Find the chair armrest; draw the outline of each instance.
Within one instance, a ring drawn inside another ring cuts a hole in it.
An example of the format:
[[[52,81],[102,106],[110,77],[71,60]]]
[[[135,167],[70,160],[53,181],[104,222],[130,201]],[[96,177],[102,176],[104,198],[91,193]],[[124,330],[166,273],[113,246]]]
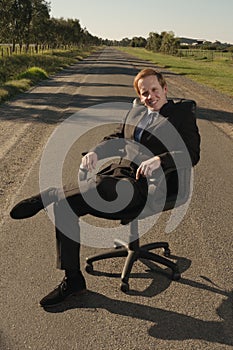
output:
[[[148,182],[152,184],[155,184],[156,182],[156,186],[163,181],[165,177],[175,171],[177,171],[177,169],[176,167],[172,167],[165,170],[162,170],[162,173],[161,171],[161,167],[159,172],[157,168],[154,172],[153,172],[151,177],[148,178]]]
[[[157,180],[158,182],[159,180],[164,178],[164,174],[165,176],[170,174],[174,172],[175,171],[179,172],[180,170],[183,171],[190,170],[190,169],[184,166],[179,166],[181,167],[173,166],[175,167],[171,167],[165,170],[162,170],[162,172],[161,177],[160,175],[158,179],[157,177]],[[152,181],[156,179],[155,176],[154,178],[152,173],[152,177],[149,178],[152,180]],[[156,172],[155,170],[154,174]]]
[[[153,197],[153,196],[155,192],[158,187],[163,188],[165,188],[166,184],[165,182],[168,176],[173,173],[177,171],[178,181],[178,185],[182,190],[182,194],[187,191],[190,187],[191,172],[191,168],[188,168],[184,166],[178,167],[174,166],[163,171],[156,175],[155,171],[153,176],[148,179],[148,194]]]

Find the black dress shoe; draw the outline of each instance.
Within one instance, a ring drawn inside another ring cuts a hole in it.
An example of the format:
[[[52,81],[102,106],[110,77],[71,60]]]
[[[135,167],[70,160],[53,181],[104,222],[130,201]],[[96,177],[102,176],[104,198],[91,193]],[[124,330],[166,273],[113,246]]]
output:
[[[75,284],[74,282],[70,283],[66,276],[59,285],[52,291],[40,301],[40,305],[45,308],[47,308],[59,305],[61,303],[66,299],[71,296],[77,296],[83,294],[86,290],[86,285],[84,277],[82,275],[82,279],[79,279]]]
[[[37,195],[27,199],[21,201],[13,207],[13,208],[10,212],[10,214],[11,218],[16,219],[25,219],[31,217],[35,215],[41,210],[45,207],[43,202],[45,202],[46,200],[46,205],[48,205],[53,202],[52,198],[50,201],[49,197],[50,193],[55,188],[50,188],[42,192]],[[43,197],[43,201],[42,200]]]

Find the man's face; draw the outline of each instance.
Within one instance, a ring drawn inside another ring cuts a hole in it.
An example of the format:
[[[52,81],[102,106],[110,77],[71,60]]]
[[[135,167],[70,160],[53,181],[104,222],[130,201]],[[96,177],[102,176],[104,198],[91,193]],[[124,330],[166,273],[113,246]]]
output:
[[[144,78],[141,78],[138,82],[138,86],[140,93],[140,98],[141,102],[151,110],[154,111],[159,111],[164,104],[167,103],[167,86],[166,86],[162,88],[156,76],[155,75],[151,75]]]

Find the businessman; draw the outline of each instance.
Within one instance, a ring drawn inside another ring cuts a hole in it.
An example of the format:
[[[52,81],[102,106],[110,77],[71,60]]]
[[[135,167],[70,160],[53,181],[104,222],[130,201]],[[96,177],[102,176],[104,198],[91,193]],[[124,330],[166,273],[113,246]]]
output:
[[[85,196],[78,188],[66,189],[62,198],[58,188],[50,188],[35,196],[21,201],[12,209],[10,214],[13,219],[24,219],[35,215],[53,202],[54,207],[55,225],[57,243],[58,267],[66,272],[61,283],[51,292],[40,301],[42,307],[51,307],[62,302],[71,295],[80,296],[86,289],[86,283],[80,268],[80,258],[79,227],[78,220],[74,223],[78,238],[71,239],[66,233],[66,227],[62,228],[65,202],[78,217],[88,214],[103,218],[132,220],[139,215],[146,203],[148,190],[147,179],[160,169],[166,170],[178,163],[186,162],[184,146],[177,141],[177,137],[169,138],[169,150],[157,135],[165,135],[171,124],[183,141],[190,160],[189,166],[194,166],[198,163],[200,155],[200,136],[196,123],[195,112],[191,110],[187,112],[183,107],[182,102],[175,102],[167,98],[168,87],[163,75],[154,69],[144,69],[137,74],[134,80],[134,87],[140,101],[139,105],[133,107],[128,113],[123,123],[117,128],[116,132],[104,138],[97,146],[90,150],[82,159],[82,167],[90,172],[96,168],[97,161],[111,156],[121,155],[119,162],[112,163],[97,173],[96,182],[91,182],[86,192],[90,194],[97,189],[100,196],[110,203],[117,198],[116,185],[122,179],[131,184],[133,191],[130,201],[125,207],[113,212],[105,212],[85,200]],[[177,172],[167,178],[167,193],[173,193],[178,191],[178,185]],[[169,131],[166,138],[170,137]]]

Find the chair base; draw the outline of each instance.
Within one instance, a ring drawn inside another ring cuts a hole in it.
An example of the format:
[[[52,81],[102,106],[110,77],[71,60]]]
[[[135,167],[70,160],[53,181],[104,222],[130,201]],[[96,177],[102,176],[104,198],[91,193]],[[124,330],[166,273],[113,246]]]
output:
[[[111,258],[120,257],[126,257],[124,267],[121,276],[121,283],[120,287],[121,291],[125,292],[129,292],[129,282],[128,282],[130,275],[134,262],[140,259],[144,259],[149,260],[170,268],[173,271],[171,276],[172,280],[179,280],[181,277],[178,266],[177,264],[166,258],[170,256],[170,251],[169,246],[167,242],[157,242],[143,245],[139,247],[139,239],[136,239],[135,241],[128,243],[118,240],[115,241],[115,249],[104,253],[95,255],[86,259],[86,266],[85,268],[86,272],[91,273],[93,272],[93,262]],[[149,251],[159,248],[163,248],[165,257],[162,256]]]

